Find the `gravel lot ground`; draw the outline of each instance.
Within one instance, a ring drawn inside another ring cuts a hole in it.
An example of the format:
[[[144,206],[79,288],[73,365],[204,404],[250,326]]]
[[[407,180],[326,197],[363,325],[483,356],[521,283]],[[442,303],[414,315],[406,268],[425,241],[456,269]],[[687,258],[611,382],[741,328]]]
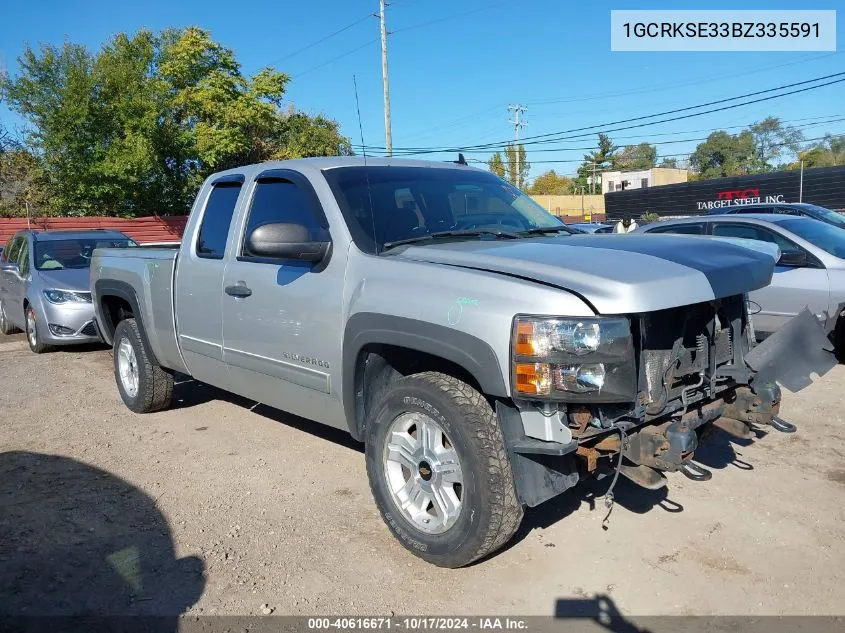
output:
[[[508,550],[462,571],[439,569],[416,559],[391,538],[370,497],[361,447],[346,435],[194,383],[178,385],[176,409],[147,416],[133,415],[122,405],[113,382],[110,352],[101,348],[73,349],[36,357],[19,335],[0,338],[0,602],[28,613],[60,612],[80,606],[119,613],[260,614],[548,614],[606,595],[623,614],[844,614],[845,610],[845,466],[843,365],[798,395],[786,394],[781,414],[800,426],[797,435],[771,434],[748,446],[737,445],[722,434],[698,456],[715,473],[711,482],[699,483],[671,474],[669,491],[647,492],[621,481],[608,531],[601,530],[604,508],[590,498],[603,492],[602,484],[582,487],[527,513],[523,528]]]

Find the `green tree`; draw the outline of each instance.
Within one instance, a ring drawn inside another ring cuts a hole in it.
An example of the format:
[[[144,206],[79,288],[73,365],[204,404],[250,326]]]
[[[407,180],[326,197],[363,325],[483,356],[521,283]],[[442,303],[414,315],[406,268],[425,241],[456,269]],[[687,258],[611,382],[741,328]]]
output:
[[[657,157],[657,148],[650,144],[644,142],[637,145],[632,145],[626,146],[620,151],[612,155],[610,161],[613,169],[621,171],[630,171],[651,169],[656,165]]]
[[[822,141],[811,146],[799,153],[798,158],[795,162],[788,166],[792,169],[799,169],[802,160],[805,168],[835,166],[845,164],[845,135],[833,136],[828,134]]]
[[[520,187],[525,184],[530,167],[525,150],[523,145],[515,146],[510,144],[505,147],[503,152],[495,152],[488,161],[488,169],[499,177],[504,179],[515,186]]]
[[[661,161],[658,167],[662,168],[666,168],[677,169],[679,168],[678,160],[673,157],[664,157]]]
[[[500,178],[505,178],[506,168],[502,156],[501,152],[495,152],[488,161],[488,170]]]
[[[31,142],[42,162],[50,205],[61,214],[137,215],[155,212],[185,213],[200,182],[214,170],[281,157],[351,153],[349,141],[340,134],[336,123],[325,118],[285,112],[280,108],[290,77],[267,67],[251,77],[243,75],[233,52],[212,40],[208,32],[191,26],[155,34],[144,29],[133,35],[117,34],[97,54],[69,41],[60,47],[46,45],[37,50],[27,47],[19,60],[19,76],[3,80],[0,91],[11,107],[27,119],[32,129]]]
[[[524,146],[520,144],[517,146],[510,144],[504,148],[506,173],[506,179],[517,188],[522,188],[525,184],[530,168],[530,163],[528,162]]]
[[[46,208],[46,197],[44,184],[44,173],[37,156],[19,146],[13,149],[0,150],[0,217],[26,217],[28,213],[32,215],[44,215]]]
[[[780,119],[776,117],[768,117],[748,127],[753,139],[755,154],[755,170],[759,172],[773,171],[777,166],[775,162],[785,153],[798,154],[803,137],[802,131],[783,125]]]
[[[537,177],[527,191],[531,195],[564,195],[572,192],[572,180],[566,176],[558,175],[554,170],[550,170]]]
[[[601,180],[600,173],[612,167],[613,158],[618,149],[609,136],[603,133],[598,133],[598,149],[584,155],[584,161],[578,169],[574,184],[583,190],[601,192]]]
[[[707,179],[747,174],[755,172],[756,157],[753,134],[749,131],[744,131],[736,135],[732,135],[724,131],[718,131],[710,134],[706,140],[698,145],[690,158],[690,163],[700,179]]]

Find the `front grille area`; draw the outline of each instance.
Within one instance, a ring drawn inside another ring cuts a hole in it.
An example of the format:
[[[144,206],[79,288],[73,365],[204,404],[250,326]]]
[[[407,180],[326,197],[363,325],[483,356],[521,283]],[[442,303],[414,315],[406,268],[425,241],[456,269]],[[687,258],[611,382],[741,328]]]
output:
[[[739,296],[715,301],[659,311],[643,315],[640,320],[642,348],[642,369],[647,402],[646,412],[655,416],[668,408],[671,401],[679,398],[697,400],[703,397],[715,369],[732,362],[734,342],[731,333],[731,323],[743,321],[743,298]]]
[[[88,322],[78,333],[85,336],[97,336],[97,330],[95,324],[92,322]]]

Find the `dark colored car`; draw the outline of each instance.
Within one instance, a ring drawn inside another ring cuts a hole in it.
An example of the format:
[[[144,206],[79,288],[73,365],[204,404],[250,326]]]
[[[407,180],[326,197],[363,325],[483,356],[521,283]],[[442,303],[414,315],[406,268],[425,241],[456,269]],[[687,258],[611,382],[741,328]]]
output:
[[[711,209],[706,215],[712,215],[762,213],[782,214],[808,217],[828,223],[841,228],[845,228],[845,216],[837,212],[827,208],[807,203],[760,203],[759,204],[735,205]]]

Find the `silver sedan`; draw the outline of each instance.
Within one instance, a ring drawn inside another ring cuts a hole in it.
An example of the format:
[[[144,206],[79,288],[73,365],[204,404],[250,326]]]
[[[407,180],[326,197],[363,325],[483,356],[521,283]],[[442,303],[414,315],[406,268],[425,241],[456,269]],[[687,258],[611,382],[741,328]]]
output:
[[[845,304],[845,230],[808,217],[774,214],[712,215],[658,222],[642,228],[636,232],[653,234],[666,233],[716,236],[764,241],[776,244],[780,250],[781,255],[770,285],[750,294],[755,329],[760,339],[776,331],[806,306],[833,331],[837,348],[840,353],[845,349],[845,318],[841,318]]]
[[[39,232],[27,230],[18,233],[9,240],[0,256],[0,333],[9,334],[20,328],[26,332],[28,342],[33,352],[42,353],[55,346],[100,341],[95,324],[90,287],[90,260],[94,248],[136,246],[134,242],[124,234],[114,231],[51,231]]]

